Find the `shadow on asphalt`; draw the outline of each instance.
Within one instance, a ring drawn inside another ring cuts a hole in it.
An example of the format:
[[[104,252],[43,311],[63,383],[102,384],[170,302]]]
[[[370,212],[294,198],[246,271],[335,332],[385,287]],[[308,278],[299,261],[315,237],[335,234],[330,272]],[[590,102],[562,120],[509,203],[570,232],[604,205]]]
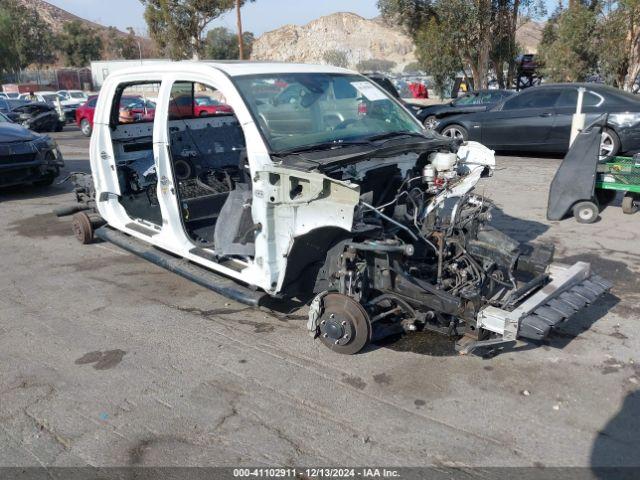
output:
[[[640,464],[640,390],[634,390],[627,395],[618,413],[598,432],[591,451],[590,463],[594,477],[604,479],[627,479],[638,478]],[[614,470],[610,467],[623,467]],[[624,468],[635,467],[633,470]]]
[[[562,160],[565,154],[559,153],[551,153],[524,151],[496,151],[496,154],[502,156],[518,157],[529,158],[546,159],[557,160]]]
[[[544,233],[549,230],[550,226],[540,222],[511,216],[506,213],[500,208],[496,206],[491,209],[492,216],[491,225],[495,228],[510,236],[520,242],[527,243],[533,241]]]

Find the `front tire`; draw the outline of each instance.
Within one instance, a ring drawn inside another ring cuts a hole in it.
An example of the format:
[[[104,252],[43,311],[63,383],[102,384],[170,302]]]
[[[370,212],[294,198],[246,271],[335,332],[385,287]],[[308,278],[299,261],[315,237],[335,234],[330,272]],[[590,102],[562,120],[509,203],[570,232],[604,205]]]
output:
[[[443,136],[458,140],[465,141],[468,139],[468,132],[465,128],[460,125],[456,124],[452,124],[445,127],[441,132]]]
[[[81,132],[82,132],[84,136],[90,137],[92,133],[92,127],[90,123],[87,119],[82,119],[80,123]]]
[[[604,128],[602,134],[601,144],[600,149],[600,155],[599,157],[600,161],[606,161],[613,158],[618,154],[621,145],[620,140],[617,134],[612,130],[608,128]]]

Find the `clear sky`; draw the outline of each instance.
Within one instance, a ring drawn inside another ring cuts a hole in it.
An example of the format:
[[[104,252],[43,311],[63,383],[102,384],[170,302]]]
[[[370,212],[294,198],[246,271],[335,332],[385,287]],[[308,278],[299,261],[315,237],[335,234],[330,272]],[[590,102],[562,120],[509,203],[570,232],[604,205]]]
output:
[[[275,29],[287,23],[304,24],[320,16],[343,11],[348,11],[356,13],[366,18],[373,18],[379,14],[376,4],[376,0],[258,0],[243,7],[243,25],[244,29],[258,34]],[[143,8],[139,0],[46,0],[50,3],[88,20],[108,26],[114,26],[122,30],[130,26],[140,33],[146,32],[146,26],[143,16]],[[235,31],[235,14],[228,14],[213,23],[212,26],[225,26]]]

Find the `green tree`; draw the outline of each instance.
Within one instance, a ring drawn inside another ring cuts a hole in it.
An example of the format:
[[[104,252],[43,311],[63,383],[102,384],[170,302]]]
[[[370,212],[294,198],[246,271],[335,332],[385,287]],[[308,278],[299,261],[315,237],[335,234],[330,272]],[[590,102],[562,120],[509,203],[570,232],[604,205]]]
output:
[[[605,74],[605,78],[609,77],[610,82],[629,91],[633,89],[634,84],[640,73],[640,0],[612,0],[611,8],[603,14],[599,24],[599,40],[597,49],[600,71]]]
[[[82,67],[86,66],[93,60],[102,59],[101,55],[103,43],[101,38],[96,31],[86,26],[78,20],[75,20],[64,24],[63,29],[58,38],[58,43],[66,64],[75,67]]]
[[[19,23],[20,33],[18,37],[19,50],[21,54],[22,65],[34,64],[40,68],[44,65],[50,64],[56,62],[56,56],[54,52],[54,35],[48,24],[43,20],[35,9],[27,9],[21,17]]]
[[[217,27],[208,32],[205,40],[204,53],[205,58],[219,60],[234,60],[239,58],[239,44],[236,33],[224,27]],[[249,57],[252,51],[255,38],[253,32],[243,32],[243,40],[244,56]]]
[[[607,83],[623,89],[630,65],[627,24],[628,20],[623,9],[617,9],[603,16],[598,23],[596,35],[597,39],[595,48],[598,59],[598,71]]]
[[[326,64],[336,66],[336,67],[347,68],[349,67],[349,60],[346,52],[339,50],[327,50],[323,55],[323,60]]]
[[[236,0],[139,0],[145,7],[145,17],[151,36],[157,44],[163,54],[175,60],[189,58],[198,59],[205,51],[206,40],[204,33],[209,24],[215,19],[234,8],[236,4]],[[240,0],[242,5],[251,0]]]
[[[12,31],[12,18],[9,12],[0,5],[0,74],[4,75],[14,70],[18,64],[17,53],[14,47]]]
[[[493,64],[498,79],[504,86],[511,78],[503,79],[503,70],[506,63],[508,67],[508,77],[512,77],[515,69],[515,53],[516,49],[515,36],[518,22],[525,13],[539,14],[543,11],[542,2],[538,0],[378,0],[378,5],[384,18],[401,26],[414,40],[418,48],[417,52],[420,62],[429,73],[438,76],[444,81],[460,69],[469,69],[472,73],[475,85],[480,88],[487,86],[490,65]]]
[[[363,72],[390,72],[396,65],[396,63],[392,61],[384,59],[370,59],[366,60],[363,60],[357,63],[356,70]]]
[[[427,73],[432,76],[435,90],[440,97],[444,97],[447,89],[452,84],[452,80],[463,67],[461,58],[455,44],[449,42],[449,33],[447,28],[433,18],[417,33],[415,38],[418,62]],[[438,55],[433,55],[434,46],[438,45]]]
[[[126,35],[114,27],[109,27],[106,33],[107,39],[105,46],[105,56],[115,59],[123,59],[128,60],[140,58],[141,54],[140,39],[137,37],[133,28],[129,27]]]
[[[433,55],[437,51],[439,56],[441,48],[450,49],[453,45],[460,60],[472,70],[475,84],[481,88],[487,84],[488,78],[489,56],[491,48],[491,14],[492,0],[379,0],[378,5],[384,17],[403,26],[421,48],[428,48],[428,52],[418,52],[418,56],[425,60],[428,54]],[[425,39],[440,41],[438,44],[425,45]],[[453,59],[447,59],[445,65],[451,65]]]
[[[14,72],[34,63],[39,67],[55,62],[53,34],[48,24],[41,18],[36,9],[26,9],[14,0],[0,0],[0,73]]]
[[[583,81],[589,75],[596,71],[597,63],[597,58],[594,32],[596,32],[597,18],[595,11],[582,3],[574,2],[565,10],[560,12],[550,25],[544,35],[544,42],[540,46],[540,59],[543,66],[542,71],[543,75],[553,81],[560,82]]]

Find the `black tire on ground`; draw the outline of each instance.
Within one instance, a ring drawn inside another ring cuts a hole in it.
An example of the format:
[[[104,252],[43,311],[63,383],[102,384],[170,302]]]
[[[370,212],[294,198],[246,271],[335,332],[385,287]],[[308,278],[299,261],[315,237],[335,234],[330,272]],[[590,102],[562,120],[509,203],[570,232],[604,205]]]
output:
[[[584,201],[576,203],[573,208],[573,213],[574,217],[578,223],[587,224],[593,223],[597,220],[599,212],[599,208],[597,204],[591,201]]]
[[[467,130],[463,126],[456,124],[448,125],[442,129],[441,134],[444,136],[457,139],[464,141],[468,140],[468,134]]]
[[[92,128],[90,122],[86,119],[82,119],[80,123],[80,127],[83,134],[84,135],[90,137],[92,133]]]
[[[56,177],[55,175],[51,174],[45,177],[44,177],[39,180],[33,182],[33,185],[37,187],[47,187],[52,185]]]
[[[596,189],[596,197],[600,206],[603,207],[608,205],[615,200],[617,194],[617,190],[605,189]]]
[[[630,192],[627,192],[624,197],[622,203],[622,207],[623,213],[628,214],[632,214],[638,212],[638,196]]]
[[[90,220],[88,215],[84,212],[80,212],[73,215],[72,220],[72,227],[74,234],[76,238],[80,243],[84,245],[88,244],[92,242],[94,237],[94,231]]]
[[[605,161],[610,159],[616,156],[619,152],[621,144],[618,136],[614,130],[605,127],[603,130],[601,147],[600,154],[600,161]]]
[[[62,132],[65,124],[65,123],[61,121],[59,122],[58,122],[55,128],[55,132]]]

